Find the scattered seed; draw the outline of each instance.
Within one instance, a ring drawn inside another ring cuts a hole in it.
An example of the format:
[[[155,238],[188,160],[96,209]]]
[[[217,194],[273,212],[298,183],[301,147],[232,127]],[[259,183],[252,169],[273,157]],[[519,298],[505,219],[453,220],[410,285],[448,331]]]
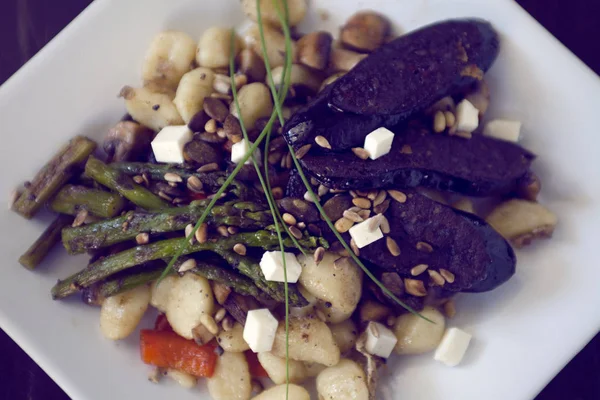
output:
[[[369,325],[369,329],[371,333],[375,338],[379,338],[380,337],[380,333],[378,328],[376,324],[372,323],[370,324]]]
[[[130,222],[126,221],[121,225],[122,227],[122,231],[125,232],[129,229],[129,223]]]
[[[373,210],[375,213],[380,214],[381,214],[385,213],[388,209],[390,204],[390,199],[387,199],[380,204],[374,207]]]
[[[433,251],[433,247],[428,243],[420,241],[416,245],[416,249],[419,251],[428,253],[432,253]]]
[[[472,137],[472,133],[463,131],[459,131],[454,134],[454,135],[459,137],[462,138],[467,139],[471,139]]]
[[[407,198],[406,194],[397,190],[388,190],[388,194],[395,200],[400,203],[405,203],[407,199]]]
[[[239,74],[234,77],[234,83],[236,88],[238,89],[247,84],[248,83],[248,79],[246,75],[244,74]]]
[[[148,376],[148,380],[153,383],[159,383],[160,379],[162,375],[161,369],[157,367],[154,367],[149,371]]]
[[[319,135],[315,137],[315,141],[319,146],[327,149],[331,149],[332,148],[329,142],[324,136]]]
[[[237,234],[239,231],[237,227],[233,226],[229,226],[228,228],[227,226],[228,233],[231,235]]]
[[[358,157],[363,160],[364,160],[368,159],[370,155],[368,151],[363,148],[359,147],[354,147],[356,148],[352,148],[352,152]]]
[[[198,193],[202,192],[203,188],[203,184],[197,176],[191,175],[187,180],[187,188],[193,192]]]
[[[412,149],[410,145],[403,145],[403,147],[401,149],[401,154],[412,154]]]
[[[224,94],[226,95],[230,92],[231,86],[230,79],[227,75],[216,74],[215,77],[213,84],[213,89],[218,93]]]
[[[290,233],[297,239],[302,239],[303,235],[301,231],[296,227],[294,226],[290,226],[289,229]]]
[[[145,182],[142,176],[141,175],[137,175],[133,177],[134,182],[141,185],[145,183]]]
[[[353,212],[358,213],[362,210],[363,210],[362,208],[355,206],[353,206],[349,208],[348,211],[352,211]]]
[[[192,224],[188,224],[185,228],[184,233],[186,238],[188,237],[192,234],[194,227]],[[191,238],[189,242],[190,244],[194,244],[193,243],[194,238]]]
[[[318,190],[318,195],[321,196],[325,196],[329,191],[329,189],[323,185],[319,185]]]
[[[89,214],[87,210],[83,209],[77,213],[77,214],[72,224],[72,227],[78,227],[84,224]]]
[[[206,197],[209,199],[212,199],[218,194],[214,193],[216,194],[212,194]],[[225,197],[228,195],[225,193],[221,193],[219,197],[220,199]]]
[[[199,243],[206,243],[208,238],[208,226],[206,223],[202,223],[198,229],[195,234],[195,238],[198,242]]]
[[[354,239],[352,238],[350,242],[350,246],[353,252],[357,257],[360,256],[360,250],[357,245]]]
[[[374,199],[372,199],[373,202],[373,206],[377,206],[384,202],[386,200],[387,194],[385,190],[383,190],[378,192]]]
[[[280,187],[274,187],[276,188],[272,188],[272,194],[274,198],[274,199],[278,200],[283,198],[283,189]]]
[[[451,299],[444,304],[444,311],[445,315],[449,318],[453,318],[456,314],[456,310],[454,301]]]
[[[308,153],[312,146],[312,144],[306,144],[298,149],[295,153],[297,159],[301,159]]]
[[[292,214],[288,213],[284,213],[282,216],[283,221],[287,224],[290,225],[296,225],[297,221],[295,217]]]
[[[149,234],[147,233],[141,233],[137,234],[135,239],[137,244],[140,245],[144,245],[148,243],[149,243]]]
[[[343,214],[343,217],[355,223],[359,223],[364,221],[362,217],[360,217],[360,215],[353,211],[347,210],[345,210]]]
[[[397,318],[396,316],[392,315],[391,315],[387,318],[386,323],[386,324],[390,327],[394,326],[396,322]]]
[[[314,263],[318,265],[323,260],[325,252],[325,249],[322,247],[318,247],[314,253],[313,255]]]
[[[229,237],[229,233],[226,226],[219,226],[218,228],[217,226],[217,231],[221,236],[225,237]]]
[[[230,316],[226,316],[223,320],[222,323],[222,327],[224,331],[228,332],[232,330],[233,329],[234,323],[231,317]]]
[[[446,127],[449,128],[453,127],[455,125],[456,121],[455,114],[450,111],[445,111],[444,114],[446,123]]]
[[[428,265],[426,264],[420,264],[412,268],[410,272],[412,276],[416,276],[421,274],[427,270],[428,269]]]
[[[318,319],[324,322],[326,322],[326,316],[321,310],[317,309],[315,312],[316,315]]]
[[[352,201],[353,204],[363,209],[370,209],[371,207],[371,202],[369,199],[360,197],[355,197]]]
[[[381,220],[382,215],[380,214],[378,214],[369,220],[368,224],[368,228],[370,231],[374,231],[380,227],[381,222],[382,218]]]
[[[356,190],[356,194],[361,197],[367,197],[369,193],[369,191],[360,190]]]
[[[439,133],[443,132],[445,130],[447,122],[444,112],[440,111],[437,111],[434,116],[433,122],[433,126],[434,132]]]
[[[315,178],[311,177],[310,180],[310,182],[312,186],[316,186],[320,184],[319,183]]]
[[[285,155],[282,155],[280,162],[280,167],[283,169],[287,168],[286,167],[286,159]]]
[[[150,184],[150,178],[148,173],[147,172],[143,172],[145,173],[142,173],[142,177],[144,181],[146,186],[149,186]]]
[[[246,255],[247,251],[246,247],[245,245],[241,243],[238,243],[234,245],[233,250],[238,254],[243,256]]]
[[[453,283],[455,280],[455,276],[453,273],[446,269],[441,268],[440,267],[439,272],[444,279],[449,283]]]
[[[174,199],[173,198],[163,191],[161,191],[163,190],[159,191],[158,196],[170,202]]]
[[[369,218],[371,213],[371,210],[361,209],[363,210],[361,210],[357,212],[362,219],[365,220]]]
[[[306,191],[308,192],[305,192],[304,196],[303,196],[306,201],[313,202],[313,204],[315,199],[314,199],[310,192]],[[317,201],[320,201],[319,197],[315,195]]]
[[[219,165],[216,163],[210,163],[204,165],[199,168],[198,168],[197,172],[203,173],[216,171],[219,169]]]
[[[222,139],[227,139],[227,132],[222,128],[217,128],[217,136]],[[228,142],[224,144],[227,146],[232,146],[234,142],[232,140],[228,140]],[[232,148],[228,147],[229,150],[227,151],[231,151],[231,149]],[[241,141],[241,138],[240,139]]]
[[[204,128],[206,132],[211,133],[216,133],[217,131],[217,125],[215,120],[214,119],[210,119],[205,125]]]
[[[339,233],[344,233],[348,231],[354,224],[354,222],[349,219],[342,217],[335,222],[334,226]]]
[[[203,314],[202,314],[200,318],[200,322],[207,328],[210,333],[216,336],[219,332],[219,328],[215,320],[210,314],[205,313]]]
[[[412,295],[419,297],[423,297],[427,295],[427,291],[422,280],[418,280],[406,278],[405,277],[404,282],[406,292]]]
[[[401,251],[397,243],[394,239],[387,235],[386,240],[386,245],[390,253],[395,257],[399,256],[401,253]]]
[[[227,311],[226,309],[221,307],[217,311],[214,318],[215,322],[220,323],[225,317],[227,313]]]
[[[390,232],[390,225],[388,219],[382,214],[381,222],[380,226],[382,233],[387,234],[391,233]]]
[[[306,227],[306,223],[304,222],[298,222],[296,225],[297,228],[301,229],[305,229]]]
[[[178,176],[180,175],[174,173],[168,172],[169,173],[165,173],[164,176],[165,181],[174,183],[178,183],[183,181],[181,176]]]
[[[167,182],[170,187],[177,187],[177,183],[175,182]]]
[[[180,274],[193,269],[196,268],[197,264],[197,262],[193,259],[188,259],[182,263],[178,269],[178,271]]]
[[[428,273],[430,277],[436,285],[442,286],[445,284],[445,280],[440,273],[434,270],[429,269],[428,272]]]
[[[215,98],[227,101],[227,102],[231,102],[233,99],[233,97],[227,94],[220,93],[216,92],[212,92],[210,96],[211,98]]]
[[[287,169],[291,169],[293,163],[293,159],[292,158],[291,153],[288,152],[285,157],[286,164],[285,167]]]

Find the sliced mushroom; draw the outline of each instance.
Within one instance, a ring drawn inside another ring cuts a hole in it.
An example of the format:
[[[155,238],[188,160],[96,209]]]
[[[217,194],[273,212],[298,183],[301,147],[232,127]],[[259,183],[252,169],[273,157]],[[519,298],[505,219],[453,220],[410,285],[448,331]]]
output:
[[[338,79],[347,73],[343,71],[342,72],[338,72],[330,76],[323,81],[319,90],[319,92],[321,91],[327,86],[333,83]]]
[[[108,162],[132,161],[136,161],[138,157],[149,152],[150,144],[154,136],[154,132],[146,127],[132,121],[121,121],[109,130],[104,141],[103,147],[108,156]]]
[[[308,34],[302,37],[297,43],[297,61],[301,64],[319,70],[323,70],[328,67],[331,50],[332,38],[330,33],[322,31],[316,31]]]
[[[379,14],[371,11],[359,12],[350,17],[346,23],[341,29],[340,37],[343,44],[348,47],[356,50],[369,52],[376,49],[386,42],[391,30],[390,23],[386,18]]]
[[[486,81],[483,79],[477,81],[472,92],[468,93],[465,97],[468,101],[472,103],[479,111],[480,117],[484,115],[488,108],[490,103],[490,90],[488,85]]]
[[[243,50],[239,53],[237,62],[238,66],[238,72],[245,75],[248,79],[248,82],[260,82],[264,81],[266,74],[266,70],[262,58],[255,52],[251,49],[248,48]]]
[[[336,72],[341,71],[349,71],[367,56],[366,54],[362,54],[352,51],[344,49],[338,48],[332,48],[330,56],[330,61],[329,66],[331,70]]]
[[[538,203],[519,199],[513,199],[501,204],[492,211],[486,220],[497,231],[514,245],[519,248],[529,244],[535,239],[551,237],[557,223],[557,216],[545,207]]]
[[[286,100],[290,101],[305,102],[310,97],[315,95],[319,90],[321,83],[321,79],[313,72],[302,65],[294,64],[291,67],[291,71],[289,77],[289,81],[290,85]],[[277,86],[282,81],[283,71],[285,69],[281,66],[273,69],[272,73],[273,80]]]
[[[203,165],[214,163],[220,164],[223,160],[221,149],[217,146],[213,146],[207,142],[197,139],[199,140],[193,140],[187,143],[184,147],[184,152],[183,152],[185,160],[194,164]]]

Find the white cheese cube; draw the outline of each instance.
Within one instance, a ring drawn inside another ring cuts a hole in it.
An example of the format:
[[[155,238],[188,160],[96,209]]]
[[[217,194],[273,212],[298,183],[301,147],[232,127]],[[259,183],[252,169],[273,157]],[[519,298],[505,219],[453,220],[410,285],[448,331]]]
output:
[[[236,164],[242,161],[242,160],[246,155],[249,151],[253,144],[252,142],[249,142],[244,139],[243,138],[240,142],[233,144],[231,151],[231,161]],[[254,156],[259,166],[261,162],[261,153],[258,147],[254,153]],[[252,164],[252,159],[250,157],[244,164]]]
[[[186,143],[192,140],[192,132],[187,126],[182,125],[180,126],[166,126],[159,132],[151,143],[151,145],[156,161],[164,163],[184,163],[183,149]]]
[[[456,108],[456,117],[457,131],[469,132],[473,132],[478,127],[479,121],[479,111],[472,103],[465,99],[460,102]]]
[[[254,353],[267,352],[271,351],[274,341],[276,332],[279,324],[277,320],[266,307],[265,309],[248,310],[246,321],[243,332],[243,338]]]
[[[364,149],[369,153],[369,157],[374,160],[389,153],[391,149],[392,144],[394,137],[394,133],[383,127],[380,127],[368,134],[365,139],[364,145]]]
[[[266,251],[263,255],[260,262],[260,266],[266,280],[278,282],[285,282],[283,260],[281,251]],[[295,283],[297,282],[302,271],[301,266],[296,257],[293,253],[284,252],[283,254],[285,258],[287,274],[287,283]]]
[[[434,354],[434,359],[452,367],[458,365],[461,361],[469,345],[472,336],[469,334],[458,328],[454,327],[447,329],[443,337]]]
[[[514,142],[518,142],[520,137],[520,131],[522,123],[520,121],[497,119],[488,122],[484,128],[484,135],[487,136],[502,140]]]
[[[379,357],[388,358],[391,354],[398,340],[393,332],[381,323],[371,321],[367,326],[366,331],[366,340],[365,347],[368,353]]]
[[[384,237],[381,230],[378,225],[375,229],[371,229],[373,217],[353,226],[349,231],[350,235],[355,242],[358,248],[362,248]]]

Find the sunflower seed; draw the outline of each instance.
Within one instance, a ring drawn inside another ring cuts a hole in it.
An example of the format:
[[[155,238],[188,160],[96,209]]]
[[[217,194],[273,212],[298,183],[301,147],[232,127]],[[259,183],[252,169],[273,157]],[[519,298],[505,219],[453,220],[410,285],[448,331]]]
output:
[[[194,227],[192,224],[188,224],[185,228],[184,233],[186,238],[190,236],[192,234]],[[190,244],[193,244],[194,237],[193,239],[192,237],[189,241]]]
[[[361,190],[356,190],[357,195],[361,197],[367,197],[369,193],[369,191]]]
[[[315,137],[315,141],[319,146],[327,149],[331,149],[332,148],[330,144],[326,138],[323,136],[319,135]]]
[[[440,111],[437,111],[434,116],[433,121],[433,126],[434,132],[439,133],[443,132],[445,130],[447,122],[445,116],[444,112]]]
[[[339,233],[344,233],[348,231],[354,224],[354,222],[349,219],[342,217],[335,222],[334,226]]]
[[[381,214],[385,213],[388,209],[390,204],[390,199],[387,199],[380,204],[374,207],[373,210],[375,213],[380,214]]]
[[[445,111],[444,114],[447,128],[450,128],[454,126],[456,122],[456,118],[454,114],[450,111]]]
[[[359,223],[364,221],[356,212],[348,210],[345,210],[343,213],[343,217],[350,220],[355,223]]]
[[[216,229],[219,234],[224,237],[229,237],[229,233],[226,226],[220,226]]]
[[[439,272],[445,280],[449,283],[453,283],[455,280],[455,275],[451,272],[448,270],[441,268],[440,267]]]
[[[445,284],[445,280],[440,273],[434,270],[429,269],[428,272],[428,273],[430,277],[434,283],[440,286],[442,286]]]
[[[197,262],[193,259],[188,259],[182,263],[178,269],[179,274],[180,273],[184,273],[185,272],[193,269],[196,268],[197,264]]]
[[[428,243],[420,241],[416,245],[416,249],[419,251],[428,253],[432,253],[433,251],[433,247]]]
[[[315,312],[315,314],[319,320],[323,321],[324,322],[326,321],[326,317],[324,313],[320,310],[317,309]]]
[[[230,92],[231,88],[230,78],[228,76],[220,74],[216,74],[215,77],[213,84],[213,89],[218,93],[227,95]]]
[[[195,234],[195,238],[198,242],[199,243],[206,243],[208,238],[208,226],[206,223],[202,223],[198,229]]]
[[[315,200],[315,199],[311,193],[307,191],[308,192],[305,192],[304,196],[303,196],[306,201],[313,202],[314,204]],[[320,201],[320,199],[316,194],[315,196],[317,201]]]
[[[72,224],[72,227],[78,227],[84,224],[89,214],[87,210],[83,209],[77,213],[77,214]]]
[[[368,224],[368,228],[370,231],[374,231],[379,228],[382,218],[381,220],[382,215],[381,214],[377,214],[369,220]]]
[[[401,154],[412,154],[412,147],[409,145],[403,145],[403,147],[401,149]]]
[[[379,191],[377,190],[372,190],[368,192],[367,197],[369,200],[374,201],[377,197],[379,195]]]
[[[234,323],[231,317],[230,316],[226,316],[223,320],[222,323],[222,327],[224,331],[228,332],[232,330],[233,329]]]
[[[216,336],[219,332],[219,328],[215,320],[210,314],[205,313],[200,316],[200,322],[207,328],[210,333]]]
[[[170,187],[177,187],[177,183],[175,182],[167,182]]]
[[[203,188],[203,184],[197,176],[190,176],[187,180],[187,188],[193,192],[198,193],[202,192]]]
[[[141,175],[137,175],[133,177],[134,182],[141,185],[145,183],[145,182],[142,176]]]
[[[369,329],[371,334],[376,338],[378,338],[380,337],[380,333],[378,328],[376,324],[372,323],[371,322],[368,326],[368,330]]]
[[[297,239],[302,239],[303,235],[301,231],[296,227],[294,226],[290,226],[289,228],[290,234],[296,238]]]
[[[275,200],[279,200],[283,198],[283,189],[280,187],[274,187],[276,188],[272,188],[272,194]]]
[[[445,315],[449,318],[453,318],[456,314],[456,310],[454,301],[451,299],[444,304],[444,311]]]
[[[362,219],[365,220],[369,218],[371,213],[371,210],[364,209],[357,212]]]
[[[388,236],[386,238],[386,245],[390,253],[395,257],[399,256],[401,253],[401,251],[396,241],[392,238]]]
[[[246,247],[245,245],[241,243],[236,243],[233,248],[234,252],[238,254],[243,256],[246,255],[247,251]]]
[[[377,206],[384,202],[386,200],[387,194],[385,190],[383,190],[378,192],[374,199],[372,199],[373,202],[373,206]]]
[[[321,196],[325,196],[329,191],[329,189],[323,185],[319,185],[318,190],[318,195]]]
[[[381,213],[382,219],[381,217],[381,222],[380,226],[382,233],[387,234],[391,233],[390,232],[390,227],[388,219],[382,214]]]
[[[368,159],[370,155],[368,151],[363,148],[359,147],[354,147],[356,148],[352,148],[352,152],[358,157],[363,160],[364,160]]]
[[[248,83],[248,79],[246,75],[244,74],[238,74],[240,75],[235,75],[234,80],[235,87],[238,89],[242,87],[244,85]]]
[[[388,190],[388,194],[395,200],[400,203],[405,203],[407,199],[407,197],[404,193],[397,190]]]
[[[310,180],[311,185],[314,186],[320,185],[319,184],[318,180],[314,179],[316,178],[311,177]]]
[[[463,131],[459,131],[455,133],[454,134],[454,135],[464,139],[471,139],[472,137],[472,133]]]
[[[298,149],[295,153],[297,159],[301,159],[308,153],[312,146],[312,144],[306,144]]]
[[[146,172],[145,171],[142,175],[142,177],[146,186],[149,186],[150,184],[150,178],[148,173]]]
[[[214,318],[215,322],[220,323],[225,317],[227,313],[227,311],[226,309],[221,307],[217,311]]]
[[[428,269],[428,265],[426,264],[420,264],[412,268],[410,272],[412,276],[416,276],[421,274],[427,270]]]
[[[217,124],[215,120],[214,119],[210,119],[205,125],[204,128],[206,132],[211,133],[216,133],[217,131]]]
[[[305,229],[306,227],[306,223],[302,222],[298,222],[296,225],[297,228],[301,229]]]
[[[204,173],[216,171],[219,169],[219,165],[216,163],[208,163],[210,164],[206,164],[197,169],[197,172]]]
[[[288,213],[284,213],[282,216],[283,221],[287,224],[290,225],[296,225],[297,221],[295,217],[292,214]]]
[[[352,202],[353,204],[363,209],[370,209],[371,205],[371,201],[369,199],[361,197],[357,197],[352,200]]]
[[[314,263],[318,265],[323,259],[325,253],[325,249],[322,247],[318,247],[314,253],[313,255]]]
[[[145,233],[140,233],[136,235],[135,239],[137,244],[140,245],[144,245],[148,243],[149,243],[149,234],[144,232]]]
[[[170,182],[177,183],[182,182],[182,177],[177,174],[169,172],[168,172],[164,174],[164,177],[165,181]]]
[[[210,94],[211,99],[212,98],[216,98],[219,99],[224,100],[230,103],[233,99],[233,97],[227,94],[226,94],[214,92]]]
[[[158,196],[170,202],[174,199],[173,198],[163,191],[161,191],[163,190],[159,191]]]
[[[228,226],[227,229],[228,233],[231,235],[237,234],[239,231],[239,229],[237,227],[233,226]]]
[[[350,194],[352,198],[354,198],[358,197],[358,193],[357,195],[356,191],[352,190],[350,190],[349,193]]]
[[[357,245],[354,239],[351,239],[350,244],[350,246],[352,250],[357,257],[360,256],[360,250]]]
[[[413,279],[405,278],[404,281],[406,292],[414,296],[421,297],[423,297],[427,295],[427,291],[424,285],[423,281]]]

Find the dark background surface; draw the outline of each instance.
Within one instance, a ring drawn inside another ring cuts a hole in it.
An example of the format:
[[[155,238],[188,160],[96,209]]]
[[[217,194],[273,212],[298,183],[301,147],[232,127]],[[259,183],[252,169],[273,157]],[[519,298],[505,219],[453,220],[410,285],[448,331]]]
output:
[[[8,78],[92,1],[85,0],[0,0],[0,84]],[[553,34],[596,72],[600,74],[600,0],[520,0],[520,4]],[[65,393],[0,329],[0,399],[26,400],[69,400]],[[597,335],[540,394],[536,400],[600,400],[600,335]]]

